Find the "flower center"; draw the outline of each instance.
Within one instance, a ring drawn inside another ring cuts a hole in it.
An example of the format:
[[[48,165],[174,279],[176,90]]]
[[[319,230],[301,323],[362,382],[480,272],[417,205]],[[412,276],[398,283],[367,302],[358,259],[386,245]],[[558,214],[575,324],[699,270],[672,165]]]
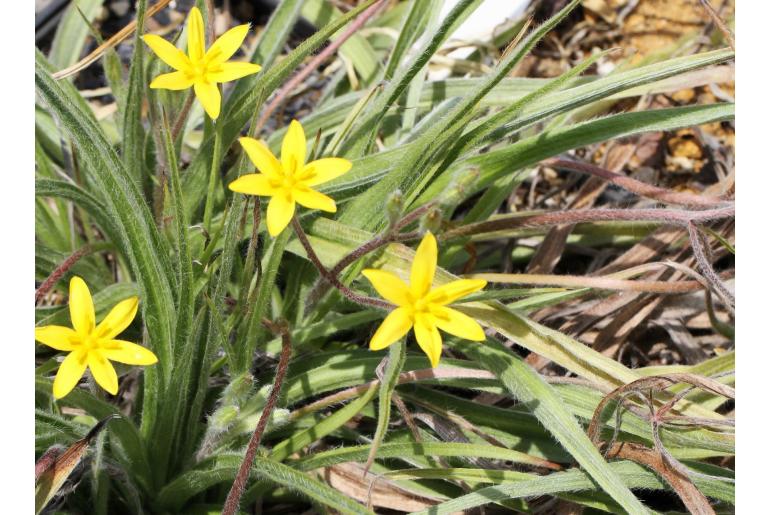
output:
[[[423,298],[420,298],[415,300],[412,304],[412,309],[415,314],[420,313],[430,313],[430,302]]]
[[[189,78],[195,80],[206,80],[206,75],[212,71],[208,64],[204,59],[199,61],[192,61],[192,66],[186,71]]]
[[[299,181],[294,176],[286,174],[279,178],[275,178],[270,180],[270,185],[274,188],[279,188],[284,190],[288,192],[295,188]]]
[[[82,339],[81,343],[87,351],[98,349],[100,345],[99,338],[89,334],[89,335]]]

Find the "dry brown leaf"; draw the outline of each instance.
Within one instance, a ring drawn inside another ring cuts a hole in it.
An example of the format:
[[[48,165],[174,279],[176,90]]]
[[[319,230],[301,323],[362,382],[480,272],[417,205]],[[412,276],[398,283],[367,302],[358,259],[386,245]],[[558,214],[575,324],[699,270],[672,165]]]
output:
[[[393,482],[378,475],[368,472],[364,473],[364,467],[356,463],[342,463],[323,469],[322,475],[329,485],[348,496],[358,501],[371,506],[409,512],[424,510],[442,501],[436,498],[432,499],[410,492]]]

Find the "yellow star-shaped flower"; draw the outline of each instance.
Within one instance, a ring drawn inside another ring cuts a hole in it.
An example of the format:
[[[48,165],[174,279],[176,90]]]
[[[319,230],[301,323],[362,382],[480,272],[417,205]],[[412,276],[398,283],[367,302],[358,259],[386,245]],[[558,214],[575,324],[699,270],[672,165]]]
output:
[[[144,42],[156,53],[159,58],[177,71],[160,75],[151,82],[150,88],[177,90],[183,90],[192,86],[196,96],[209,116],[214,120],[220,115],[221,97],[217,83],[229,82],[260,71],[262,66],[247,62],[226,62],[241,46],[249,30],[249,24],[244,24],[230,29],[214,42],[206,52],[203,17],[199,9],[193,7],[189,14],[187,24],[188,51],[187,55],[171,43],[156,35],[148,34],[143,36]]]
[[[243,137],[239,140],[250,159],[260,173],[243,175],[228,185],[232,191],[246,194],[271,197],[266,214],[268,232],[273,237],[279,234],[289,223],[295,212],[296,203],[308,208],[334,213],[337,209],[333,199],[315,190],[311,187],[327,182],[349,171],[352,166],[351,162],[342,158],[322,158],[306,164],[306,139],[304,131],[300,123],[294,119],[290,124],[282,143],[280,160],[261,142],[253,138]]]
[[[442,338],[438,329],[464,339],[479,341],[485,340],[485,335],[481,326],[474,319],[446,305],[486,287],[486,281],[482,280],[460,279],[435,288],[432,285],[437,265],[437,244],[434,236],[428,231],[417,249],[411,270],[409,286],[393,273],[375,269],[367,269],[362,272],[381,296],[397,306],[385,319],[375,333],[370,342],[370,350],[381,350],[403,337],[413,326],[417,342],[428,357],[433,367],[438,365],[442,349]]]
[[[139,301],[136,296],[119,302],[100,323],[96,325],[93,301],[86,283],[79,277],[73,277],[70,282],[69,308],[73,329],[62,326],[49,325],[35,328],[35,339],[41,343],[60,351],[70,352],[60,366],[53,385],[53,394],[55,398],[62,398],[74,388],[88,367],[97,383],[111,394],[115,395],[118,390],[118,378],[115,370],[109,360],[132,365],[151,365],[157,362],[157,357],[149,350],[136,344],[114,338],[128,327],[136,315]]]

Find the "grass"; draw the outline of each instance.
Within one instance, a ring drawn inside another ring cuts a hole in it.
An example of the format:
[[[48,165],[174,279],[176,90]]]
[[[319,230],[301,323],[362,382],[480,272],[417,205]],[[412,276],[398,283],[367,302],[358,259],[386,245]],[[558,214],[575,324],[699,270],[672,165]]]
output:
[[[732,254],[734,203],[717,188],[688,194],[646,184],[580,158],[579,148],[610,148],[643,135],[733,120],[734,104],[723,102],[635,110],[628,101],[710,82],[708,71],[735,59],[732,50],[720,48],[658,56],[599,77],[588,72],[611,53],[597,53],[553,80],[512,78],[511,73],[581,2],[573,1],[541,25],[513,25],[498,57],[479,53],[490,71],[438,81],[425,80],[425,69],[453,31],[481,2],[462,0],[443,21],[432,20],[429,1],[390,3],[370,0],[343,14],[332,2],[282,0],[245,58],[263,65],[261,73],[225,85],[221,117],[214,123],[182,93],[148,89],[163,65],[140,43],[146,2],[140,1],[131,65],[122,70],[111,48],[100,58],[118,109],[106,118],[96,116],[71,79],[51,76],[78,61],[96,7],[66,13],[47,56],[36,52],[36,259],[38,324],[67,324],[66,287],[72,274],[86,278],[94,294],[97,319],[118,301],[138,294],[141,314],[123,337],[150,347],[160,360],[153,368],[120,367],[121,389],[115,398],[83,385],[58,401],[51,394],[57,354],[42,345],[36,349],[36,457],[58,446],[91,446],[76,489],[40,490],[38,512],[53,497],[69,508],[97,513],[207,513],[221,510],[250,512],[252,505],[366,514],[401,500],[425,513],[451,513],[491,504],[517,511],[549,510],[571,502],[592,511],[648,513],[646,490],[667,491],[679,499],[672,508],[707,514],[734,504],[734,486],[727,458],[735,455],[728,400],[734,397],[730,320],[735,299],[713,263]],[[507,286],[491,286],[457,307],[487,328],[487,342],[474,343],[445,335],[441,366],[433,370],[411,336],[385,352],[368,351],[369,337],[385,315],[381,305],[359,302],[374,294],[359,272],[369,266],[408,276],[416,245],[427,228],[440,240],[436,286],[468,274],[483,274]],[[327,77],[320,95],[297,117],[306,129],[313,156],[341,156],[353,161],[353,170],[321,188],[340,207],[335,215],[300,208],[299,226],[271,239],[264,226],[266,202],[230,192],[225,185],[253,168],[235,139],[244,134],[262,138],[277,155],[291,98],[318,79],[321,67]],[[719,354],[676,365],[653,363],[636,367],[610,349],[665,298],[706,291],[709,333],[728,335]],[[635,205],[563,206],[532,212],[510,213],[507,202],[542,162],[630,192]],[[543,263],[569,260],[575,247],[613,256],[609,264],[564,275]],[[319,30],[286,54],[283,50],[299,15],[314,23]],[[591,346],[578,336],[605,318]],[[98,438],[89,432],[96,422],[114,415]],[[594,320],[568,314],[593,306]]]

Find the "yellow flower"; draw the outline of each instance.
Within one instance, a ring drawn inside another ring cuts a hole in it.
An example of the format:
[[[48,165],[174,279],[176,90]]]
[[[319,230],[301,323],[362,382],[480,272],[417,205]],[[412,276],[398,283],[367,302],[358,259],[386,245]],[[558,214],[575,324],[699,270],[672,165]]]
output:
[[[433,367],[438,365],[442,349],[442,338],[438,329],[464,339],[479,341],[485,340],[485,334],[482,328],[475,320],[460,312],[445,306],[461,298],[486,287],[486,281],[482,280],[460,279],[435,288],[432,285],[437,265],[437,244],[434,236],[428,231],[417,249],[411,270],[409,286],[395,274],[375,269],[367,269],[362,272],[381,296],[397,306],[384,320],[370,341],[370,350],[382,350],[401,338],[413,327],[417,342],[428,357]]]
[[[268,205],[266,218],[268,231],[271,236],[276,236],[288,225],[294,215],[296,203],[308,208],[336,213],[336,205],[333,199],[310,188],[331,180],[347,172],[353,166],[350,161],[340,158],[322,158],[306,164],[306,139],[304,131],[300,123],[294,119],[290,124],[282,143],[280,160],[262,143],[253,138],[243,137],[239,140],[250,159],[260,173],[243,175],[228,185],[231,191],[247,194],[272,197]]]
[[[109,360],[134,365],[150,365],[157,362],[157,358],[150,350],[130,342],[114,339],[130,325],[137,312],[139,299],[135,296],[118,303],[100,323],[96,325],[93,301],[86,283],[79,277],[73,277],[70,282],[69,308],[73,329],[62,326],[49,325],[35,328],[35,339],[41,343],[60,351],[70,351],[60,366],[53,385],[53,394],[55,398],[62,398],[74,388],[88,367],[97,383],[112,395],[118,392],[118,380],[116,372]]]
[[[181,90],[193,87],[196,96],[210,117],[215,120],[220,114],[221,97],[217,83],[229,82],[260,71],[261,66],[247,62],[226,62],[241,46],[249,30],[249,24],[240,25],[227,31],[205,52],[204,20],[199,10],[194,6],[189,13],[187,24],[188,51],[187,55],[171,43],[156,35],[148,34],[143,36],[143,40],[157,55],[164,62],[177,71],[160,75],[151,82],[150,88]]]

